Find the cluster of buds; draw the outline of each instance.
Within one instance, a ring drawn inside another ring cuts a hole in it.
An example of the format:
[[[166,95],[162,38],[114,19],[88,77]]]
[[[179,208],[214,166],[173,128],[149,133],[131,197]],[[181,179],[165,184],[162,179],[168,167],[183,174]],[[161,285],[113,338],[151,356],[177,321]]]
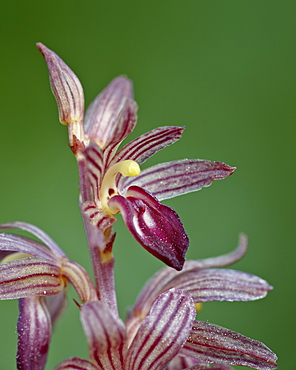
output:
[[[22,370],[42,370],[45,366],[53,328],[66,304],[67,285],[71,284],[77,292],[77,305],[88,345],[89,359],[73,357],[57,365],[56,370],[72,369],[91,370],[171,370],[194,369],[230,370],[232,365],[240,365],[263,370],[276,368],[276,355],[262,343],[220,326],[195,319],[202,302],[217,301],[249,301],[263,298],[272,287],[264,280],[254,275],[230,269],[221,269],[243,258],[247,248],[246,235],[241,235],[238,246],[232,253],[202,260],[185,261],[189,240],[178,214],[160,201],[209,186],[215,180],[221,180],[233,173],[236,169],[224,163],[197,159],[184,159],[163,163],[141,170],[139,166],[158,151],[172,144],[181,138],[184,127],[159,127],[138,137],[118,150],[120,144],[135,127],[137,118],[137,106],[134,100],[131,81],[123,76],[114,79],[94,100],[84,116],[84,94],[79,80],[73,72],[55,53],[39,42],[38,47],[45,59],[49,70],[51,87],[58,104],[60,122],[68,126],[70,147],[78,163],[79,177],[79,204],[84,224],[93,268],[94,282],[83,267],[68,258],[62,249],[45,233],[36,226],[22,222],[13,222],[0,225],[0,230],[11,229],[23,230],[33,235],[35,239],[6,233],[0,233],[0,299],[19,299],[17,369]],[[119,213],[136,241],[154,256],[167,265],[149,280],[139,295],[125,322],[119,317],[115,290],[113,245],[115,238],[113,226]]]

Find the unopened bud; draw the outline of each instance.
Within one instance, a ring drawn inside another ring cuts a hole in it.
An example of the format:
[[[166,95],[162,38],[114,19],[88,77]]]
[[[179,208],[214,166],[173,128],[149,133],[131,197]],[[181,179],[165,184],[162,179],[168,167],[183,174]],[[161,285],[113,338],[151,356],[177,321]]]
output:
[[[37,43],[38,48],[45,58],[48,68],[50,76],[50,82],[52,90],[57,102],[59,111],[59,119],[62,124],[73,124],[82,122],[84,114],[84,98],[83,89],[79,80],[72,70],[66,65],[60,57],[41,43]]]

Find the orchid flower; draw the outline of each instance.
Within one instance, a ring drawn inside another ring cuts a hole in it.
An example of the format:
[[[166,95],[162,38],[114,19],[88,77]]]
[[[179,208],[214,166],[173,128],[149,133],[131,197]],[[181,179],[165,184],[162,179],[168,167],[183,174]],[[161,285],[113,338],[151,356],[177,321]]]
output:
[[[195,320],[196,312],[195,305],[200,302],[215,301],[248,301],[264,297],[272,287],[264,280],[256,276],[233,270],[215,269],[234,263],[244,255],[247,247],[246,237],[242,235],[238,248],[232,253],[219,257],[196,261],[186,261],[182,272],[178,272],[169,267],[160,270],[147,284],[141,293],[133,309],[132,313],[125,324],[100,302],[90,302],[81,306],[81,319],[88,342],[90,362],[86,360],[75,358],[69,359],[60,364],[55,370],[71,369],[79,363],[80,369],[140,370],[165,369],[169,370],[194,369],[206,369],[208,364],[215,364],[212,368],[224,370],[231,369],[228,365],[249,366],[256,369],[272,369],[276,367],[276,357],[272,351],[262,343],[220,326]]]
[[[70,260],[58,245],[44,232],[37,227],[23,222],[13,222],[0,225],[0,229],[18,229],[29,233],[39,240],[5,233],[0,233],[0,299],[19,299],[17,369],[22,370],[41,370],[45,367],[53,326],[65,306],[67,284],[72,284],[78,295],[79,302],[75,301],[80,311],[80,318],[88,344],[89,360],[74,357],[62,362],[55,370],[75,369],[86,370],[171,370],[194,369],[231,370],[231,365],[241,365],[263,370],[275,369],[276,365],[276,355],[262,343],[220,326],[196,320],[196,313],[204,301],[249,301],[262,298],[273,288],[264,280],[254,275],[230,269],[220,269],[241,259],[247,248],[247,238],[242,234],[237,250],[224,256],[194,261],[185,261],[189,240],[182,223],[175,211],[159,201],[201,189],[209,185],[215,180],[223,179],[233,173],[235,169],[221,162],[195,159],[182,159],[156,165],[141,171],[140,166],[155,153],[180,139],[185,127],[159,127],[143,135],[118,149],[120,144],[135,127],[137,106],[134,101],[131,82],[123,76],[114,79],[92,103],[84,116],[84,96],[81,84],[73,72],[56,54],[39,43],[38,47],[46,59],[49,71],[51,86],[58,105],[60,122],[68,126],[70,147],[77,160],[79,172],[79,201],[92,261],[95,285],[82,266]],[[119,318],[115,288],[113,246],[115,238],[113,227],[117,212],[121,214],[129,231],[144,248],[167,265],[151,278],[138,297],[125,323]]]
[[[52,327],[65,305],[65,289],[68,281],[73,285],[82,303],[97,300],[96,292],[89,276],[83,267],[67,258],[65,254],[49,236],[37,227],[23,222],[14,222],[0,225],[1,230],[14,228],[26,231],[38,238],[42,243],[20,236],[2,233],[0,235],[0,257],[4,257],[0,266],[0,300],[19,298],[18,341],[18,348],[17,359],[18,369],[43,369],[46,362]],[[50,297],[46,302],[45,297]]]
[[[12,299],[39,296],[51,296],[59,294],[66,287],[67,281],[71,283],[75,289],[82,303],[97,299],[95,289],[89,276],[83,267],[75,262],[69,260],[65,254],[55,242],[44,232],[36,226],[22,222],[13,222],[0,225],[0,230],[7,229],[19,229],[29,232],[45,244],[20,236],[2,233],[0,235],[0,252],[10,252],[2,261],[0,265],[0,299]]]
[[[82,87],[77,77],[71,70],[56,54],[39,43],[38,47],[46,59],[50,75],[51,86],[58,104],[60,121],[69,126],[69,135],[70,145],[78,161],[80,170],[81,188],[80,198],[82,211],[86,225],[87,233],[91,234],[90,222],[104,233],[115,221],[114,215],[120,212],[128,229],[139,243],[148,251],[171,267],[181,270],[184,263],[189,241],[183,226],[176,212],[171,208],[160,203],[161,200],[200,189],[211,184],[213,180],[222,179],[232,174],[235,169],[223,163],[204,160],[179,160],[160,164],[141,171],[139,166],[155,153],[179,140],[185,127],[163,127],[157,128],[133,140],[117,152],[118,146],[135,127],[137,106],[134,101],[131,82],[123,76],[114,79],[92,103],[88,109],[84,118],[84,97]],[[104,243],[102,249],[106,249]]]

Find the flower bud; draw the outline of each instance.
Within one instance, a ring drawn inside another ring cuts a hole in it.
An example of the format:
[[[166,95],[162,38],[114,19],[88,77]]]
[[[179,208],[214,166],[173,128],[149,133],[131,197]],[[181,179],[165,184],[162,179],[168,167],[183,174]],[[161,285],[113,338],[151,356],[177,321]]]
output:
[[[65,125],[82,122],[84,114],[84,98],[83,89],[79,80],[72,70],[66,65],[60,57],[41,43],[37,43],[38,48],[45,58],[48,68],[50,76],[50,84],[58,105],[60,122]]]

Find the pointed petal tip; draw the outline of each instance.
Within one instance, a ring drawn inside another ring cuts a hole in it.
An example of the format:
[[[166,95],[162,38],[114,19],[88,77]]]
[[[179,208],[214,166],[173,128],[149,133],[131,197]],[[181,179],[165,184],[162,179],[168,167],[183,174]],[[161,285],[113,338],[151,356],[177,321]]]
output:
[[[213,162],[217,167],[216,169],[217,171],[213,179],[214,180],[221,180],[232,175],[236,170],[238,168],[229,165],[224,162],[217,161]]]
[[[131,80],[122,75],[113,79],[97,97],[92,102],[87,110],[84,123],[85,130],[91,140],[97,143],[101,148],[111,145],[111,150],[115,147],[132,131],[136,123],[137,115],[136,116],[137,106],[133,99],[133,86]]]
[[[237,167],[235,167],[225,164],[227,163],[219,162],[221,163],[221,167],[223,167],[220,169],[224,169],[224,170],[229,172],[228,176],[232,175],[232,174],[236,171]]]
[[[119,76],[114,78],[111,82],[107,87],[112,88],[116,88],[117,92],[118,92],[122,93],[125,97],[133,99],[133,84],[131,80],[125,75],[121,75]]]
[[[226,172],[223,177],[220,178],[222,179],[233,174],[237,169],[237,167],[231,166],[227,164],[224,162],[219,161],[215,161],[216,165],[218,165],[220,171],[224,171]],[[218,177],[217,179],[219,179]]]
[[[48,63],[48,58],[55,56],[57,56],[58,57],[56,53],[55,53],[44,45],[43,43],[39,42],[37,42],[36,45],[38,49],[44,57]]]
[[[238,167],[230,167],[230,170],[231,174],[235,172],[237,168]]]
[[[44,44],[40,43],[42,42],[37,42],[36,45],[40,52],[43,54],[47,49]]]

